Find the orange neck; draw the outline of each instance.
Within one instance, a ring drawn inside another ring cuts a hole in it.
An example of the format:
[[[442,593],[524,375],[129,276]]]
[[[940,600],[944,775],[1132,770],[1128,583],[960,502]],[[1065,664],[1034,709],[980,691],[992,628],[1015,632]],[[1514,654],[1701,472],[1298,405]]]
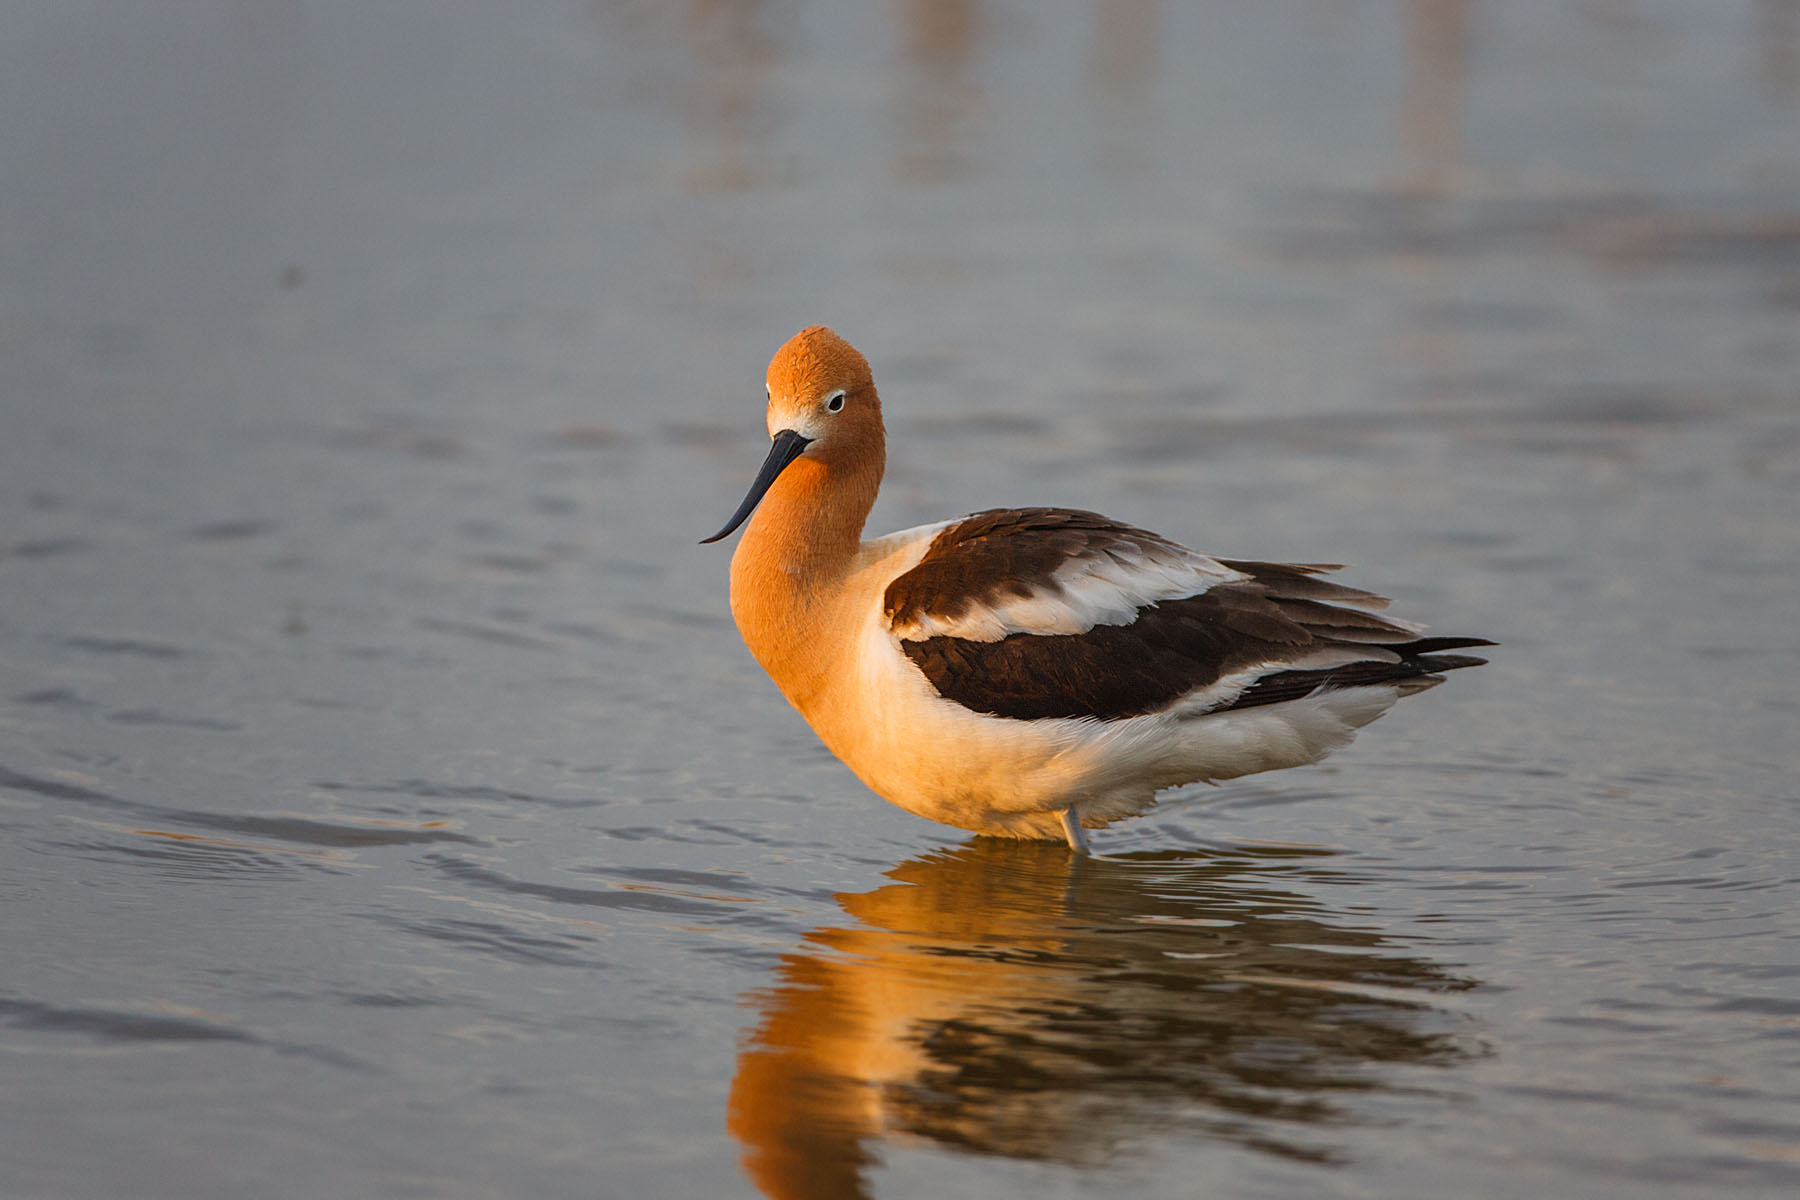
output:
[[[746,527],[732,558],[730,599],[734,617],[746,644],[792,703],[800,706],[818,691],[854,633],[856,613],[837,611],[845,603],[844,584],[857,562],[863,528],[876,496],[884,469],[884,440],[877,424],[874,434],[833,453],[800,455],[775,481]]]

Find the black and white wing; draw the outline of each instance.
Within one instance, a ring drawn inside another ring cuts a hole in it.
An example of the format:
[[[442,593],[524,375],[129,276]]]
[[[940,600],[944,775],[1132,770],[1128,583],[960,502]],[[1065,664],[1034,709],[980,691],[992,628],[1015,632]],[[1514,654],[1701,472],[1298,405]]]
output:
[[[1332,566],[1281,564],[1209,558],[1149,532],[1079,510],[1035,508],[979,512],[940,530],[917,565],[889,584],[884,615],[900,647],[942,697],[977,712],[1015,719],[1074,717],[1117,720],[1178,708],[1184,717],[1294,700],[1320,689],[1386,684],[1412,691],[1433,684],[1440,672],[1486,661],[1440,651],[1493,644],[1481,638],[1423,637],[1420,626],[1381,615],[1386,599],[1321,578]]]

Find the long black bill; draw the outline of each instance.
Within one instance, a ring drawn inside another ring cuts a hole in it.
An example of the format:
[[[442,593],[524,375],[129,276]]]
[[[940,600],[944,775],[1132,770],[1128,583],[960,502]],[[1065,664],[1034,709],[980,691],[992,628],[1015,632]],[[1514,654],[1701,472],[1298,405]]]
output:
[[[717,533],[699,543],[710,544],[728,536],[747,520],[781,472],[794,461],[812,440],[792,430],[782,430],[773,436],[771,449],[743,501],[728,523]]]

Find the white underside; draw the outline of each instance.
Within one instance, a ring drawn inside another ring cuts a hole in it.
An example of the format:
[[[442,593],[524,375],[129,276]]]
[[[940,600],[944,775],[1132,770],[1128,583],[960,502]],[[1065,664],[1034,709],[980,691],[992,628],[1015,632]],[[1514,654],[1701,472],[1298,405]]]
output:
[[[802,711],[825,742],[871,789],[909,812],[953,826],[994,835],[1063,840],[1062,810],[1073,809],[1086,828],[1098,828],[1149,809],[1162,789],[1318,762],[1391,707],[1406,688],[1389,685],[1318,691],[1301,699],[1201,716],[1180,702],[1160,713],[1114,721],[1079,718],[1016,720],[977,713],[940,696],[879,622],[870,622],[853,670],[843,672],[843,683]]]
[[[873,791],[914,814],[950,825],[992,835],[1071,841],[1063,816],[1071,809],[1082,827],[1097,828],[1146,811],[1162,789],[1318,762],[1405,695],[1436,683],[1430,677],[1397,684],[1318,691],[1303,698],[1257,707],[1210,712],[1269,670],[1329,667],[1348,660],[1392,658],[1376,646],[1353,651],[1320,648],[1279,663],[1258,664],[1187,696],[1159,713],[1121,720],[1074,718],[1017,720],[978,713],[939,695],[903,650],[882,609],[887,584],[917,563],[947,522],[902,531],[863,545],[860,564],[840,591],[833,620],[855,633],[836,652],[823,689],[793,701],[821,738]],[[1022,626],[1033,632],[1126,620],[1125,602],[1144,604],[1183,591],[1172,577],[1185,570],[1190,595],[1238,573],[1171,545],[1143,553],[1116,551],[1042,595],[1017,596],[939,627],[907,628],[906,636],[953,635],[992,641]],[[785,678],[780,661],[763,663],[778,682]]]

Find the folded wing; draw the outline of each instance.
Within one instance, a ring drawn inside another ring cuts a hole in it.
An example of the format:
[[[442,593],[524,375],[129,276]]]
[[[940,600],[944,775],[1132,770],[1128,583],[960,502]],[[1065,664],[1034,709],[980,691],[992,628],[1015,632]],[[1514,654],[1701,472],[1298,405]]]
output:
[[[978,712],[1015,719],[1073,717],[1118,720],[1171,709],[1190,716],[1296,699],[1321,688],[1391,684],[1410,691],[1433,684],[1439,672],[1486,661],[1440,651],[1493,643],[1477,638],[1424,638],[1420,626],[1381,615],[1386,599],[1319,577],[1334,567],[1207,558],[1155,534],[1079,510],[1035,508],[980,512],[940,531],[917,566],[891,583],[885,597],[885,615],[900,648],[944,698]]]

